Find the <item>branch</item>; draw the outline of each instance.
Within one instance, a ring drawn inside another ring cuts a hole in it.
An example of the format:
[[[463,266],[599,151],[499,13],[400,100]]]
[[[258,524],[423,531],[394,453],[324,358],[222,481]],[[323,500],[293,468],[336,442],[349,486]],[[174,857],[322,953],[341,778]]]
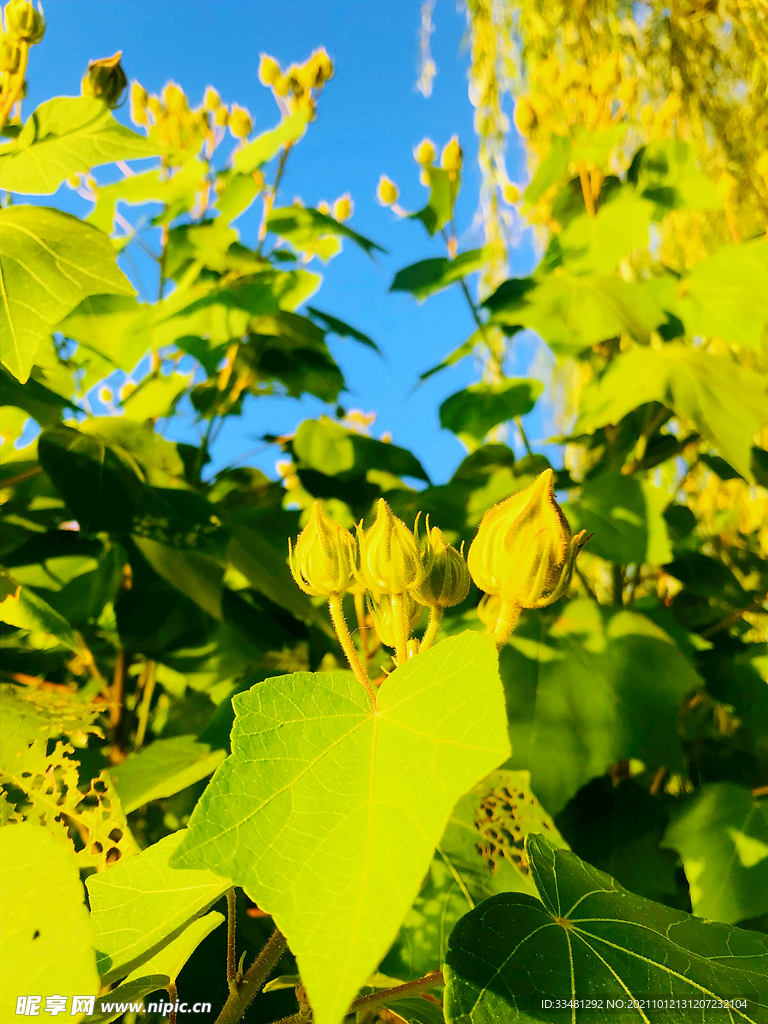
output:
[[[361,1008],[372,1007],[406,998],[412,995],[421,993],[430,988],[436,987],[444,984],[444,977],[442,971],[434,971],[421,978],[389,989],[381,990],[359,998],[354,1001],[349,1008],[348,1014]],[[309,1024],[309,1018],[302,1013],[297,1013],[274,1022],[272,1024]],[[220,1019],[216,1024],[223,1024]]]
[[[234,990],[230,994],[215,1024],[238,1024],[255,996],[263,987],[287,946],[286,939],[276,927],[267,943]]]

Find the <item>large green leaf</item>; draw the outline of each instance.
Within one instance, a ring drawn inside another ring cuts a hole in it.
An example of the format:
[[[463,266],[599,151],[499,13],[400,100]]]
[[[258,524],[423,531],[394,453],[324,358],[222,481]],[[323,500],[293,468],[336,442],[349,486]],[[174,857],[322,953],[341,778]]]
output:
[[[267,219],[267,229],[286,239],[299,250],[323,237],[336,236],[349,239],[357,244],[370,256],[374,251],[387,252],[381,246],[362,236],[333,217],[314,209],[297,206],[274,209]]]
[[[484,303],[491,312],[491,322],[535,329],[557,356],[573,355],[592,345],[627,332],[641,341],[649,338],[650,332],[665,320],[665,314],[652,295],[638,283],[628,283],[616,276],[596,274],[573,275],[558,267],[553,273],[524,279],[512,279],[504,283]]]
[[[632,562],[660,565],[671,560],[672,554],[663,513],[671,497],[648,480],[622,474],[611,469],[585,481],[579,500],[563,506],[573,530],[585,529],[592,534],[589,544],[589,551],[620,564]]]
[[[506,378],[498,384],[482,383],[471,385],[466,389],[450,396],[441,404],[439,412],[441,426],[452,431],[472,447],[476,447],[493,427],[530,412],[545,386],[539,380],[516,378]]]
[[[720,209],[723,202],[718,198],[716,186],[697,165],[692,145],[675,139],[659,139],[651,142],[636,152],[628,173],[628,180],[635,184],[642,195],[657,205],[656,216],[660,218],[667,210],[676,208],[699,209]]]
[[[420,463],[410,451],[348,430],[326,417],[322,417],[318,420],[305,420],[300,426],[293,439],[293,451],[300,465],[319,471],[329,476],[352,477],[373,469],[379,470],[399,476],[408,476],[428,482],[428,478]]]
[[[386,952],[415,897],[456,799],[505,758],[509,751],[494,647],[488,638],[468,632],[447,640],[391,673],[377,695],[377,708],[351,673],[319,674],[298,673],[263,682],[233,699],[236,713],[231,756],[222,765],[194,811],[187,839],[172,861],[180,867],[207,865],[232,877],[259,906],[274,917],[298,961],[317,1024],[340,1024],[352,999]]]
[[[145,309],[134,297],[121,295],[95,295],[84,299],[56,326],[64,335],[107,359],[116,367],[130,373],[146,353],[145,337],[130,335],[130,329]]]
[[[132,755],[113,768],[111,773],[125,812],[130,813],[153,800],[171,796],[212,773],[226,755],[223,750],[212,748],[209,744],[198,742],[194,736],[184,735],[158,740]]]
[[[179,550],[148,537],[134,536],[134,542],[154,570],[163,578],[214,618],[222,619],[222,583],[224,568],[221,562],[203,552]]]
[[[410,215],[411,219],[419,219],[431,236],[444,227],[451,219],[455,202],[460,188],[461,176],[459,172],[452,172],[436,167],[430,167],[426,172],[429,178],[430,196],[426,205],[420,210]]]
[[[728,359],[677,343],[670,343],[659,349],[639,346],[616,356],[600,379],[589,384],[583,392],[580,417],[574,431],[593,431],[607,424],[616,424],[629,412],[647,402],[658,401],[672,409],[676,415],[692,421],[701,434],[719,450],[728,463],[746,478],[752,480],[751,457],[752,438],[768,420],[768,386],[765,377],[747,369]]]
[[[111,184],[99,186],[96,192],[96,202],[87,220],[106,233],[112,233],[117,202],[122,201],[131,204],[161,203],[179,213],[188,211],[193,207],[197,191],[203,187],[208,170],[206,164],[198,158],[187,162],[171,176],[167,170],[155,169],[129,176]]]
[[[117,122],[103,100],[90,97],[56,97],[44,103],[33,112],[15,141],[0,148],[0,175],[5,189],[14,192],[39,195],[54,193],[65,179],[74,173],[83,172],[104,163],[156,156],[162,151],[156,144]]]
[[[765,298],[768,293],[768,242],[762,239],[748,243],[725,246],[694,265],[691,270],[681,281],[674,284],[676,298],[671,310],[684,322],[687,335],[718,336],[731,343],[760,350],[766,336],[768,310]]]
[[[620,759],[638,758],[653,766],[665,765],[671,770],[683,770],[676,720],[679,705],[686,694],[702,683],[669,635],[644,616],[632,611],[609,609],[582,598],[562,606],[558,617],[545,633],[533,616],[519,626],[500,657],[500,670],[504,681],[514,755],[510,766],[530,769],[533,789],[551,813],[557,813],[582,785]]]
[[[78,654],[83,654],[84,646],[82,639],[67,620],[31,588],[19,584],[3,570],[3,574],[0,578],[0,621],[17,628],[40,633],[50,637],[68,649]]]
[[[571,137],[553,134],[546,158],[542,162],[524,194],[525,202],[531,204],[536,204],[544,194],[567,170],[571,156]]]
[[[310,306],[306,310],[315,320],[319,320],[327,332],[336,334],[340,337],[350,337],[375,351],[380,353],[380,349],[370,337],[343,321],[329,314]]]
[[[768,911],[768,804],[753,796],[750,790],[732,783],[723,782],[706,785],[688,800],[672,817],[662,844],[676,850],[680,854],[688,880],[693,911],[698,916],[727,923],[758,917]]]
[[[4,909],[0,936],[2,991],[0,1006],[4,1022],[17,1019],[17,997],[26,995],[43,997],[38,1011],[45,1012],[46,996],[57,994],[67,999],[67,1011],[72,1010],[70,996],[97,994],[99,983],[92,944],[92,931],[76,861],[71,853],[45,828],[37,824],[21,823],[0,828],[0,892]],[[85,1014],[70,1015],[68,1011],[67,1020],[81,1020]]]
[[[22,205],[0,210],[0,229],[3,241],[0,257],[0,333],[2,337],[2,362],[23,384],[27,380],[39,346],[50,334],[54,326],[87,296],[103,293],[133,295],[134,289],[116,264],[114,248],[106,235],[72,216],[55,209]]]
[[[482,269],[488,258],[484,249],[477,249],[458,254],[453,260],[441,257],[422,261],[399,270],[396,274],[390,287],[390,291],[408,291],[419,300],[423,300],[477,271]]]
[[[89,895],[97,967],[103,983],[119,980],[145,963],[216,902],[233,885],[230,881],[207,869],[181,871],[170,865],[169,858],[183,840],[185,832],[181,831],[162,839],[129,861],[115,865],[107,872],[90,876],[86,883]]]
[[[585,213],[573,218],[556,238],[557,246],[562,261],[572,273],[612,274],[619,260],[633,250],[647,247],[649,243],[649,223],[652,205],[649,201],[633,195],[631,190],[621,190],[615,198],[600,207],[594,217]]]
[[[283,120],[276,128],[266,132],[237,150],[234,155],[233,168],[239,174],[249,176],[262,165],[270,160],[285,146],[293,145],[303,136],[311,115],[310,107],[304,107]]]
[[[608,875],[584,863],[569,851],[553,849],[542,836],[531,836],[525,844],[541,901],[521,893],[493,896],[463,918],[451,935],[446,962],[446,1017],[450,1024],[545,1024],[562,1019],[575,1024],[608,1024],[622,1021],[649,1024],[717,1024],[721,1022],[755,1024],[768,1020],[768,939],[761,934],[697,919],[629,893]],[[718,1006],[719,999],[745,1000],[739,1009]],[[632,1008],[632,1000],[647,1000],[638,1009]],[[677,1000],[699,1000],[681,1006]]]

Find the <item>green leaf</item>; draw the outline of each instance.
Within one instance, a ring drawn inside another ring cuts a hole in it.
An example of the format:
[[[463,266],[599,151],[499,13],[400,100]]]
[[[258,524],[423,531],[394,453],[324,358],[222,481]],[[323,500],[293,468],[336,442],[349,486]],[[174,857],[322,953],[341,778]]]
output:
[[[379,353],[380,349],[371,338],[345,322],[335,317],[321,311],[308,305],[307,311],[313,318],[320,321],[328,333],[333,333],[341,337],[350,337]]]
[[[677,850],[682,859],[689,885],[693,912],[698,916],[727,923],[758,917],[768,911],[768,805],[752,795],[749,789],[727,782],[707,784],[693,795],[673,815],[661,845]]]
[[[672,409],[676,415],[692,421],[699,432],[719,450],[726,461],[747,479],[751,480],[751,439],[768,420],[768,387],[764,377],[725,358],[677,343],[669,343],[658,349],[637,347],[616,356],[600,379],[587,385],[582,395],[581,412],[575,431],[591,432],[607,424],[616,424],[629,412],[647,402],[658,401]]]
[[[198,742],[194,736],[182,735],[156,741],[139,751],[130,755],[126,760],[113,768],[111,773],[125,811],[129,813],[154,800],[169,797],[211,774],[223,759],[226,753],[222,750],[213,748],[208,744]]]
[[[114,865],[108,872],[92,875],[86,881],[89,896],[97,967],[103,984],[118,980],[148,961],[217,901],[233,885],[230,881],[207,869],[181,871],[170,865],[169,859],[186,835],[183,830],[162,839],[129,861]]]
[[[585,529],[592,534],[588,551],[621,565],[631,562],[658,565],[671,561],[672,554],[663,513],[670,500],[669,494],[648,480],[622,474],[612,470],[607,470],[585,481],[579,500],[564,506],[565,513],[574,531]]]
[[[441,427],[450,430],[471,447],[476,447],[493,427],[530,412],[545,386],[539,381],[520,378],[508,378],[497,384],[483,383],[471,385],[466,389],[451,396],[442,403],[439,410]]]
[[[419,219],[424,225],[430,237],[443,228],[451,219],[455,202],[460,188],[461,177],[459,172],[451,172],[435,167],[430,167],[426,172],[429,178],[430,195],[428,203],[421,210],[410,215],[410,219]]]
[[[718,336],[731,343],[760,350],[765,340],[768,320],[765,297],[768,293],[768,243],[762,239],[738,245],[728,245],[695,264],[687,275],[675,285],[677,296],[671,311],[684,322],[687,335]]]
[[[22,205],[9,207],[0,211],[0,225],[3,241],[0,269],[2,362],[23,384],[27,380],[39,346],[50,334],[54,326],[87,296],[102,293],[133,295],[134,289],[115,263],[115,250],[106,235],[72,216],[54,209]]]
[[[337,236],[349,239],[357,244],[370,256],[375,251],[386,253],[385,249],[361,235],[334,218],[315,209],[297,206],[274,209],[267,219],[267,229],[290,242],[298,250],[326,236]]]
[[[42,996],[41,1010],[45,1012],[45,996],[56,994],[67,998],[67,1011],[72,1010],[70,996],[97,994],[99,982],[92,945],[92,931],[76,861],[72,855],[46,828],[30,823],[17,823],[0,829],[0,893],[5,910],[0,937],[2,990],[1,1011],[4,1022],[17,1018],[17,996],[30,995]],[[82,1020],[84,1014],[68,1015],[66,1020]]]
[[[530,787],[530,772],[499,770],[491,774],[460,799],[452,813],[421,891],[405,919],[397,939],[382,965],[382,969],[405,979],[418,979],[443,962],[451,930],[461,917],[484,899],[501,892],[524,892],[537,895],[524,850],[525,837],[532,832],[544,832],[556,845],[568,848],[551,818],[535,797]]]
[[[162,974],[146,975],[131,981],[127,981],[113,989],[104,996],[97,998],[93,1014],[88,1016],[88,1024],[108,1024],[124,1015],[124,1009],[111,1009],[115,1004],[138,1003],[143,1001],[143,997],[164,988],[170,981],[169,976]]]
[[[99,732],[93,723],[100,710],[98,706],[75,700],[72,695],[9,684],[0,684],[0,704],[3,741],[10,749],[42,739],[54,738],[64,734]]]
[[[126,979],[125,984],[138,981],[142,976],[153,975],[163,975],[168,977],[170,981],[175,983],[180,973],[192,954],[206,937],[210,934],[227,919],[217,911],[212,911],[194,921],[175,939],[138,968]]]
[[[15,141],[0,148],[0,173],[5,190],[34,195],[53,194],[67,177],[105,163],[157,156],[161,149],[149,140],[117,122],[102,100],[89,97],[57,97],[44,103],[33,112]]]
[[[572,276],[559,267],[555,272],[539,277],[510,280],[504,283],[483,303],[491,311],[491,322],[535,329],[557,356],[574,355],[588,347],[626,332],[641,341],[648,339],[651,331],[665,320],[665,314],[654,298],[641,284],[625,282],[617,277],[595,274]]]
[[[175,215],[191,210],[194,205],[197,192],[203,188],[208,171],[206,163],[198,159],[188,161],[172,175],[160,168],[129,176],[111,184],[98,186],[96,190],[96,204],[86,220],[110,235],[113,230],[117,203],[121,201],[134,205],[141,205],[151,202],[161,203],[173,210]]]
[[[322,417],[318,420],[305,420],[299,427],[292,441],[293,452],[301,466],[314,469],[327,475],[351,478],[373,468],[399,476],[408,476],[429,482],[426,473],[417,459],[407,450],[348,430],[326,417]]]
[[[641,194],[657,204],[656,218],[660,219],[668,210],[680,208],[711,210],[722,208],[722,201],[718,198],[715,184],[703,172],[697,165],[693,147],[676,139],[664,139],[650,142],[635,154],[627,176]]]
[[[340,1024],[353,997],[380,961],[414,899],[456,799],[507,756],[509,750],[493,645],[487,638],[468,632],[447,640],[392,672],[379,692],[377,711],[352,673],[318,674],[299,673],[263,682],[233,699],[236,713],[231,756],[222,765],[194,811],[187,840],[173,860],[181,867],[208,865],[233,877],[259,906],[273,916],[295,955],[318,1024]]]
[[[484,249],[477,249],[456,255],[455,259],[435,258],[422,261],[404,268],[397,272],[390,287],[390,291],[408,291],[421,301],[458,281],[483,268],[488,258]]]
[[[56,325],[56,329],[72,340],[107,359],[116,367],[130,373],[146,353],[145,339],[140,336],[131,336],[130,330],[145,309],[134,297],[119,295],[95,295],[84,299],[62,320]]]
[[[499,666],[504,681],[514,755],[510,766],[530,769],[532,787],[550,813],[556,814],[581,786],[619,760],[637,758],[651,765],[666,765],[671,772],[683,769],[676,723],[677,710],[684,696],[703,683],[670,636],[647,618],[635,612],[602,607],[583,598],[561,606],[559,616],[545,633],[533,616],[521,623],[502,653]]]
[[[584,273],[611,274],[615,269],[620,259],[634,250],[647,247],[649,243],[649,223],[652,205],[649,201],[636,197],[631,190],[620,190],[614,199],[600,206],[595,216],[584,213],[572,219],[556,238],[557,247],[569,272]]]
[[[571,137],[553,134],[546,158],[542,162],[524,194],[525,202],[533,205],[537,204],[547,190],[562,176],[566,173],[570,162],[571,144]]]
[[[284,146],[291,146],[300,140],[305,133],[311,114],[309,107],[304,107],[282,121],[276,128],[264,133],[240,148],[234,153],[233,168],[238,174],[249,175],[273,158]]]
[[[79,423],[80,432],[97,438],[126,452],[134,460],[147,482],[156,487],[183,487],[184,465],[177,446],[156,432],[150,422],[138,422],[128,418],[134,411],[134,403],[129,403],[125,416],[92,417]],[[161,378],[162,381],[172,381],[174,378]],[[139,394],[144,396],[146,389],[142,388]]]
[[[583,162],[587,164],[592,164],[600,168],[604,167],[612,150],[621,142],[627,130],[628,125],[625,121],[608,127],[597,129],[593,129],[582,126],[576,130],[569,159],[575,163]]]
[[[63,646],[81,656],[84,651],[84,642],[68,621],[29,587],[22,586],[4,572],[0,579],[2,595],[0,602],[0,621],[24,630],[38,632],[53,638]]]
[[[643,1021],[649,1024],[683,1024],[694,1019],[711,1024],[739,1020],[747,1024],[764,1022],[768,999],[768,938],[758,933],[700,920],[629,893],[609,876],[584,863],[569,851],[553,849],[542,836],[529,837],[526,847],[541,901],[521,893],[493,896],[463,918],[451,935],[445,968],[446,982],[445,1013],[450,1024],[531,1024],[562,1018],[577,1024],[609,1024],[613,1021]],[[660,1000],[690,1000],[746,999],[749,1008],[736,1010],[706,1003],[703,1009],[647,1004],[641,1009],[632,1009],[631,1000],[643,997]],[[552,1011],[545,1000],[566,1000],[566,1007]],[[596,1006],[578,1004],[594,999]],[[579,1001],[571,1009],[567,1000]]]
[[[215,619],[221,619],[223,566],[219,561],[204,553],[180,550],[147,537],[134,536],[134,542],[155,571]]]

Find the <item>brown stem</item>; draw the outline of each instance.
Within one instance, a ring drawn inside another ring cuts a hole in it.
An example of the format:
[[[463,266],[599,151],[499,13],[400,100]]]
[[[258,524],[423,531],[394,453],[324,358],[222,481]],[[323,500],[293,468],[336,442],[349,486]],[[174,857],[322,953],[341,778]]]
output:
[[[612,602],[615,607],[623,607],[624,570],[622,566],[614,563],[612,566]]]
[[[237,971],[236,946],[236,891],[234,887],[226,892],[227,904],[227,952],[226,975],[229,991],[233,992],[233,985]]]
[[[3,488],[12,487],[42,473],[42,468],[39,464],[7,478],[4,480],[0,481],[0,486]]]
[[[731,613],[720,621],[701,632],[700,636],[706,639],[733,625],[741,619],[745,613],[761,610],[766,597],[760,597],[755,599],[746,606]]]
[[[255,996],[263,987],[287,946],[286,939],[276,927],[264,948],[243,977],[242,982],[230,994],[215,1024],[238,1024]]]
[[[341,594],[331,594],[328,601],[331,619],[342,649],[357,679],[364,687],[368,693],[375,709],[377,705],[375,693],[370,684],[367,674],[360,661],[349,631],[343,611]]]
[[[430,988],[436,987],[444,984],[444,977],[442,971],[433,971],[421,978],[389,989],[381,990],[359,998],[354,1001],[349,1008],[349,1013],[359,1009],[397,1001],[420,993]],[[301,1013],[297,1013],[273,1022],[273,1024],[307,1024],[307,1017]]]
[[[175,1007],[178,1001],[178,993],[175,981],[170,981],[166,990],[168,993],[169,998],[174,1007],[170,1012],[168,1018],[169,1024],[177,1024],[177,1015]]]
[[[145,664],[143,675],[143,692],[138,724],[134,744],[136,750],[140,749],[145,737],[152,698],[154,692],[156,676],[156,663],[150,659]]]

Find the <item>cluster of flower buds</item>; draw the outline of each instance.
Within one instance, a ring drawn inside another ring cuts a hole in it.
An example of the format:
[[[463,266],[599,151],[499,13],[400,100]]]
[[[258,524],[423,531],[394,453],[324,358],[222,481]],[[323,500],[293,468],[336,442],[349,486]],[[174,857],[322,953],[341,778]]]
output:
[[[193,110],[184,91],[175,82],[168,82],[164,88],[161,96],[147,94],[146,90],[137,82],[132,82],[130,96],[131,118],[135,124],[146,127],[156,134],[159,141],[173,153],[182,154],[195,154],[205,142],[215,147],[223,133],[218,134],[214,143],[214,130],[229,127],[232,137],[238,140],[246,139],[253,129],[253,120],[248,110],[235,104],[230,108],[223,104],[219,93],[211,86],[207,86],[202,104]]]
[[[420,541],[417,517],[413,532],[396,516],[383,498],[378,501],[375,520],[367,530],[359,523],[355,535],[328,518],[317,501],[313,504],[308,521],[293,547],[289,541],[289,566],[296,583],[307,595],[327,597],[333,622],[350,665],[371,693],[366,672],[349,635],[341,604],[343,593],[354,594],[357,609],[362,608],[362,594],[366,600],[369,620],[384,645],[394,649],[397,665],[433,643],[445,609],[461,603],[469,593],[470,577],[485,595],[477,612],[499,646],[507,641],[522,609],[542,608],[555,602],[568,588],[577,554],[588,538],[584,530],[574,536],[554,496],[553,471],[547,469],[528,487],[491,508],[483,517],[465,563],[463,552],[447,543],[440,529],[426,524],[426,537]],[[429,622],[421,641],[410,638],[425,606],[430,610]]]
[[[354,202],[349,193],[343,193],[334,203],[332,208],[324,199],[318,202],[316,208],[319,212],[329,216],[333,216],[337,221],[342,222],[350,219],[354,212]]]
[[[260,82],[271,89],[276,99],[284,104],[290,114],[303,107],[308,107],[314,117],[316,103],[312,91],[322,89],[326,82],[333,78],[334,66],[324,47],[313,52],[307,61],[302,65],[292,64],[284,71],[274,58],[265,53],[261,53],[258,75]]]
[[[3,127],[15,103],[24,97],[26,88],[25,79],[29,47],[40,42],[45,34],[45,19],[40,4],[36,10],[30,0],[9,0],[4,9],[3,24],[0,30],[0,127]]]
[[[121,64],[122,51],[118,51],[112,57],[91,61],[81,82],[81,92],[83,96],[90,96],[103,99],[107,106],[111,109],[115,109],[120,103],[127,86],[127,79]]]
[[[425,137],[414,149],[414,157],[417,163],[421,168],[420,180],[422,184],[429,185],[430,179],[430,171],[437,159],[437,150],[433,141]],[[463,152],[457,138],[454,134],[443,148],[440,157],[440,166],[447,171],[452,180],[461,169],[463,162]]]

